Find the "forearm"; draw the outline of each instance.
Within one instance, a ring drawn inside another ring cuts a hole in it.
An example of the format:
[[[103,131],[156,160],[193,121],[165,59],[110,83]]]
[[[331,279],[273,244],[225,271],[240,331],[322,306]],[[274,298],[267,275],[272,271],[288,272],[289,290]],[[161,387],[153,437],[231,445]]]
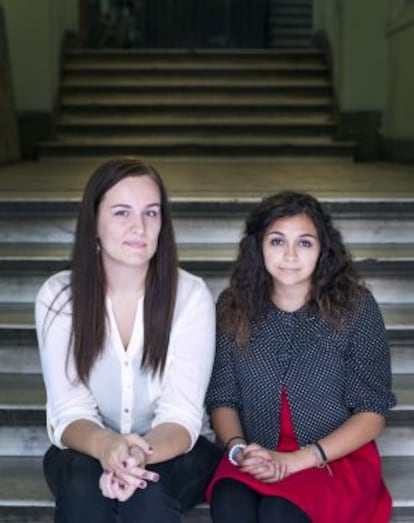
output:
[[[93,422],[88,420],[81,419],[73,422],[67,426],[62,435],[62,443],[69,448],[73,449],[93,457],[96,459],[101,459],[102,449],[106,448],[113,441],[119,437],[119,435],[106,428],[103,428]]]
[[[224,446],[231,440],[232,442],[237,443],[244,440],[244,432],[242,428],[238,412],[234,409],[225,407],[214,408],[211,415],[212,423],[215,433]]]
[[[319,441],[329,461],[338,459],[354,451],[377,437],[383,431],[385,424],[385,420],[382,415],[370,412],[358,413],[352,416],[343,424],[330,434]]]
[[[148,456],[147,463],[149,464],[162,462],[187,452],[191,445],[191,437],[188,431],[182,426],[176,423],[161,423],[150,430],[143,438],[153,447],[153,452]]]

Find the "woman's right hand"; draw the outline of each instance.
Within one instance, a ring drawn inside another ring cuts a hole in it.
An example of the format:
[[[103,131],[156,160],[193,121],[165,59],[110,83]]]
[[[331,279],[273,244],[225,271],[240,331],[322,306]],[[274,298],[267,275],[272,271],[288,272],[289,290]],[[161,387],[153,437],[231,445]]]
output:
[[[104,471],[108,471],[114,474],[113,478],[123,484],[136,488],[145,488],[148,481],[159,481],[159,476],[154,472],[146,470],[146,458],[152,451],[150,445],[142,438],[136,434],[131,434],[125,435],[108,432],[100,446],[99,459]],[[104,482],[107,483],[107,478]]]

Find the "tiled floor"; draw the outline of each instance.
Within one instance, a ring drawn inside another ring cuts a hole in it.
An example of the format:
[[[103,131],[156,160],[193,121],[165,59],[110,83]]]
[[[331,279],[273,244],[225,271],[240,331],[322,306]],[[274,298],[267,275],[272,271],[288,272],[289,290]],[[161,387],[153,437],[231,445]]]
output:
[[[303,190],[322,198],[376,198],[380,199],[395,198],[414,198],[414,167],[382,163],[354,163],[349,161],[313,160],[277,160],[270,158],[236,160],[217,158],[175,159],[143,159],[153,165],[163,177],[172,198],[223,199],[250,200],[284,189]],[[0,167],[0,200],[18,198],[36,199],[41,197],[60,198],[79,198],[85,183],[92,172],[104,159],[97,158],[63,159],[59,158]]]

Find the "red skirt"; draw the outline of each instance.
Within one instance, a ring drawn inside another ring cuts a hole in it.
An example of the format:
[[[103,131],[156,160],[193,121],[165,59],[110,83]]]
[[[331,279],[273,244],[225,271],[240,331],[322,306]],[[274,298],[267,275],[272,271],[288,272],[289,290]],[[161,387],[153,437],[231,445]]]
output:
[[[392,500],[382,478],[380,456],[375,442],[371,442],[346,456],[330,463],[332,477],[326,468],[314,468],[303,470],[277,482],[271,483],[263,483],[250,475],[242,472],[224,456],[207,489],[206,498],[210,501],[213,488],[220,479],[231,478],[243,483],[261,494],[279,496],[290,500],[302,509],[314,523],[387,523],[391,520]],[[294,432],[286,394],[282,394],[280,437],[277,450],[283,452],[295,451],[299,448]]]

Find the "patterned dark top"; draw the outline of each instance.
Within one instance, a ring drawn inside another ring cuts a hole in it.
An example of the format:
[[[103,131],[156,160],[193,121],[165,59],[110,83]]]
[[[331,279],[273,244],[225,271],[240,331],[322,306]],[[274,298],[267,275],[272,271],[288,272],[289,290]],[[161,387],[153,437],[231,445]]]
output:
[[[299,445],[306,445],[327,435],[347,420],[355,412],[372,412],[384,414],[397,403],[391,388],[390,354],[383,320],[378,305],[368,290],[361,299],[357,310],[347,315],[345,328],[339,332],[316,315],[307,313],[306,307],[291,313],[285,312],[272,305],[263,319],[253,324],[248,349],[243,352],[237,350],[231,336],[220,331],[217,335],[217,352],[211,380],[206,399],[208,412],[217,407],[230,407],[238,411],[246,439],[269,448],[275,448],[278,440],[281,396],[282,386],[286,388],[295,432]]]

